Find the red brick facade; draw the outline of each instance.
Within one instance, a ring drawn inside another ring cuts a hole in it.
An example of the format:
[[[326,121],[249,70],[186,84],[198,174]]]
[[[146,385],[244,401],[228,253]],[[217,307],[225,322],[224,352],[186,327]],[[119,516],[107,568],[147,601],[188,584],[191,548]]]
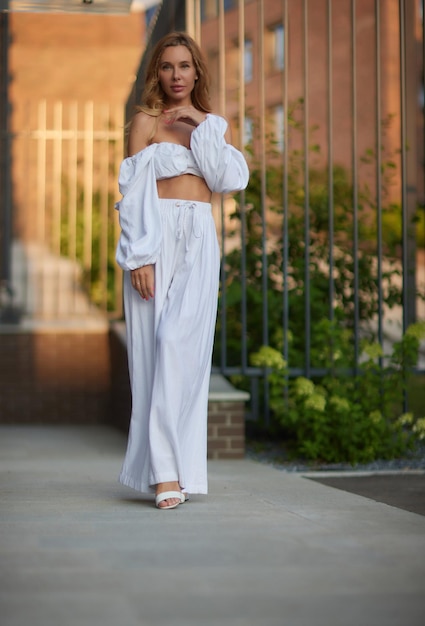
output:
[[[109,383],[110,373],[108,335],[105,331],[88,333],[81,330],[74,332],[37,331],[28,332],[18,331],[4,332],[0,333],[0,423],[24,423],[89,424],[105,422],[109,405]]]
[[[210,401],[208,409],[208,457],[212,459],[232,459],[243,458],[245,453],[245,423],[244,402],[240,400],[234,401]]]
[[[0,336],[0,424],[91,424],[108,423],[125,431],[128,429],[131,407],[131,399],[128,375],[126,350],[121,339],[105,325],[95,332],[79,330],[71,331],[64,329],[60,332],[40,330],[29,332],[2,329]],[[244,394],[229,390],[211,396],[208,409],[208,457],[212,459],[236,459],[244,457],[245,441]]]
[[[10,17],[9,74],[10,127],[16,138],[12,143],[13,229],[14,237],[24,241],[32,241],[39,238],[35,233],[37,219],[34,204],[38,204],[34,196],[37,185],[33,176],[38,176],[38,156],[30,151],[28,144],[25,149],[19,144],[23,137],[30,136],[37,124],[39,103],[45,101],[51,117],[54,104],[61,103],[64,108],[64,124],[68,124],[65,111],[70,104],[76,104],[78,108],[79,126],[83,124],[85,103],[93,102],[98,108],[106,103],[111,109],[112,121],[117,117],[112,109],[121,108],[123,121],[126,100],[131,89],[145,44],[145,19],[143,13],[131,13],[127,15],[102,15],[23,13],[12,13]],[[53,124],[49,118],[49,128]]]

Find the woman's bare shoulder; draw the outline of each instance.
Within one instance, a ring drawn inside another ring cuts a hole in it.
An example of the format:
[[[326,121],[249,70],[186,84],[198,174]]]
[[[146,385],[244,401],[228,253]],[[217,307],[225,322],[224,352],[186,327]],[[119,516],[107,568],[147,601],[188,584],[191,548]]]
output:
[[[158,117],[150,115],[144,111],[136,112],[131,121],[128,139],[128,153],[130,157],[148,146],[154,133]]]
[[[132,125],[139,126],[153,125],[157,119],[157,115],[152,115],[144,110],[137,110],[133,116],[132,121]]]

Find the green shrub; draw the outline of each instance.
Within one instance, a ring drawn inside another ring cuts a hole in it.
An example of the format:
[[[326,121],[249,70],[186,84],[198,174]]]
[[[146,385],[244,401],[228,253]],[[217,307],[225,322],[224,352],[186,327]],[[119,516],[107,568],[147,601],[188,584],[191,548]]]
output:
[[[361,324],[376,317],[381,306],[391,308],[402,303],[400,250],[402,217],[400,206],[391,203],[389,194],[396,171],[396,162],[391,155],[382,154],[382,208],[383,254],[381,272],[378,276],[378,217],[375,196],[367,184],[368,176],[360,176],[357,191],[357,222],[353,204],[354,194],[352,177],[348,169],[335,163],[332,170],[332,203],[329,196],[330,173],[320,157],[320,148],[316,144],[309,147],[308,181],[306,179],[304,150],[294,148],[288,152],[286,179],[288,210],[284,211],[284,168],[281,160],[273,152],[273,141],[269,136],[266,151],[268,159],[264,182],[261,165],[252,154],[249,183],[242,206],[236,204],[234,213],[230,216],[232,226],[226,234],[230,241],[244,228],[244,246],[235,246],[223,259],[225,277],[226,320],[219,317],[214,352],[215,364],[222,362],[222,350],[226,348],[225,362],[230,366],[238,366],[241,362],[242,338],[246,344],[246,355],[256,351],[265,343],[279,349],[284,313],[284,290],[289,311],[287,332],[294,337],[288,357],[291,367],[304,367],[306,346],[309,341],[312,352],[311,366],[316,368],[315,355],[321,355],[320,320],[327,318],[344,321],[344,325],[354,325],[354,319]],[[297,102],[291,109],[289,119],[291,133],[303,132],[303,124],[297,121],[303,102]],[[362,167],[373,168],[376,158],[373,150],[367,150],[361,160]],[[415,226],[419,237],[422,213],[418,210]],[[309,337],[306,336],[305,318],[308,313],[310,322]],[[357,228],[358,249],[354,251],[353,238]],[[246,283],[246,294],[241,287],[242,273]],[[227,344],[222,346],[222,332],[226,334]],[[307,208],[305,192],[307,182],[309,194]],[[357,291],[353,288],[355,274],[357,278]],[[246,319],[246,327],[242,328],[241,319]],[[307,312],[307,292],[309,297]]]
[[[343,332],[327,320],[322,320],[322,337],[323,342],[322,363],[327,369],[327,374],[320,379],[315,381],[302,377],[289,379],[287,365],[279,351],[269,347],[263,347],[251,357],[252,364],[267,369],[270,388],[270,404],[274,418],[284,429],[289,450],[295,455],[316,461],[357,463],[370,461],[378,458],[389,459],[404,455],[420,441],[425,439],[425,417],[414,417],[412,413],[403,413],[403,399],[418,356],[419,342],[425,335],[425,322],[414,324],[409,327],[401,340],[393,345],[392,353],[385,357],[379,344],[365,341],[362,347],[362,361],[354,375],[348,366],[352,342],[351,333]]]
[[[356,192],[357,207],[354,212],[354,190],[350,170],[335,163],[332,172],[323,165],[318,145],[309,147],[308,174],[305,170],[305,156],[302,149],[289,150],[285,166],[270,148],[267,153],[266,179],[262,181],[262,169],[252,152],[250,181],[241,205],[236,204],[227,236],[235,241],[243,228],[243,246],[236,246],[223,258],[224,276],[225,316],[219,316],[214,351],[214,363],[238,367],[254,354],[252,365],[270,368],[266,385],[257,387],[256,392],[266,407],[269,393],[272,416],[261,415],[257,425],[264,435],[273,437],[283,429],[295,452],[309,458],[358,462],[379,456],[388,458],[403,453],[420,436],[422,422],[413,419],[409,429],[407,416],[401,418],[408,381],[409,352],[418,348],[408,332],[386,362],[374,343],[364,344],[361,366],[357,364],[358,350],[353,349],[354,329],[365,331],[382,311],[402,304],[400,249],[402,220],[401,207],[391,202],[391,188],[397,172],[397,159],[384,151],[382,155],[381,213],[379,218],[375,194],[368,186],[368,174],[376,168],[376,156],[373,150],[366,151],[361,163]],[[289,379],[296,370],[303,370],[308,359],[309,369],[328,371],[327,376],[305,383]],[[296,120],[298,103],[289,114],[289,133],[304,129]],[[232,377],[232,382],[240,388],[250,390],[250,377],[239,374]],[[419,208],[413,224],[419,236],[423,223],[423,210]],[[275,366],[283,352],[288,362],[283,368]],[[299,392],[303,384],[312,391],[309,396]],[[382,251],[377,237],[382,225]],[[358,247],[354,250],[353,239],[356,231]],[[243,294],[241,275],[247,288]],[[283,188],[288,203],[284,208]],[[382,253],[380,272],[377,260]],[[308,204],[305,194],[308,182]],[[269,361],[276,359],[274,367]]]

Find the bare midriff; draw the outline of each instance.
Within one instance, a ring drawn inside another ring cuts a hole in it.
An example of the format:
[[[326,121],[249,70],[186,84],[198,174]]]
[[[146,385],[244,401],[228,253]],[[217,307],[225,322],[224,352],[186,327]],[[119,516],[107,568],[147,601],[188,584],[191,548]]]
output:
[[[211,192],[204,179],[192,174],[185,174],[180,176],[157,181],[158,196],[162,199],[178,199],[196,201],[209,203],[211,200]]]

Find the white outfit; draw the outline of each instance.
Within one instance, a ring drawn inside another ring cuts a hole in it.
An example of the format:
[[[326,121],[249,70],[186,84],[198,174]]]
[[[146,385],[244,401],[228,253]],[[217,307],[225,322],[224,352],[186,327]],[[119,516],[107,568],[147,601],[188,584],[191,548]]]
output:
[[[227,124],[223,118],[211,114],[192,132],[190,150],[178,144],[168,143],[153,144],[122,162],[118,184],[123,197],[117,205],[120,216],[121,233],[116,254],[117,263],[124,269],[124,303],[127,331],[128,357],[132,399],[132,412],[127,450],[119,482],[142,492],[152,492],[156,483],[178,480],[181,488],[190,493],[207,493],[206,449],[207,443],[207,409],[212,350],[216,316],[220,258],[215,226],[210,204],[185,200],[163,200],[158,198],[156,181],[188,173],[204,178],[211,191],[227,193],[245,188],[248,181],[248,169],[243,155],[223,139]],[[155,297],[146,302],[131,285],[130,270],[155,263]]]

